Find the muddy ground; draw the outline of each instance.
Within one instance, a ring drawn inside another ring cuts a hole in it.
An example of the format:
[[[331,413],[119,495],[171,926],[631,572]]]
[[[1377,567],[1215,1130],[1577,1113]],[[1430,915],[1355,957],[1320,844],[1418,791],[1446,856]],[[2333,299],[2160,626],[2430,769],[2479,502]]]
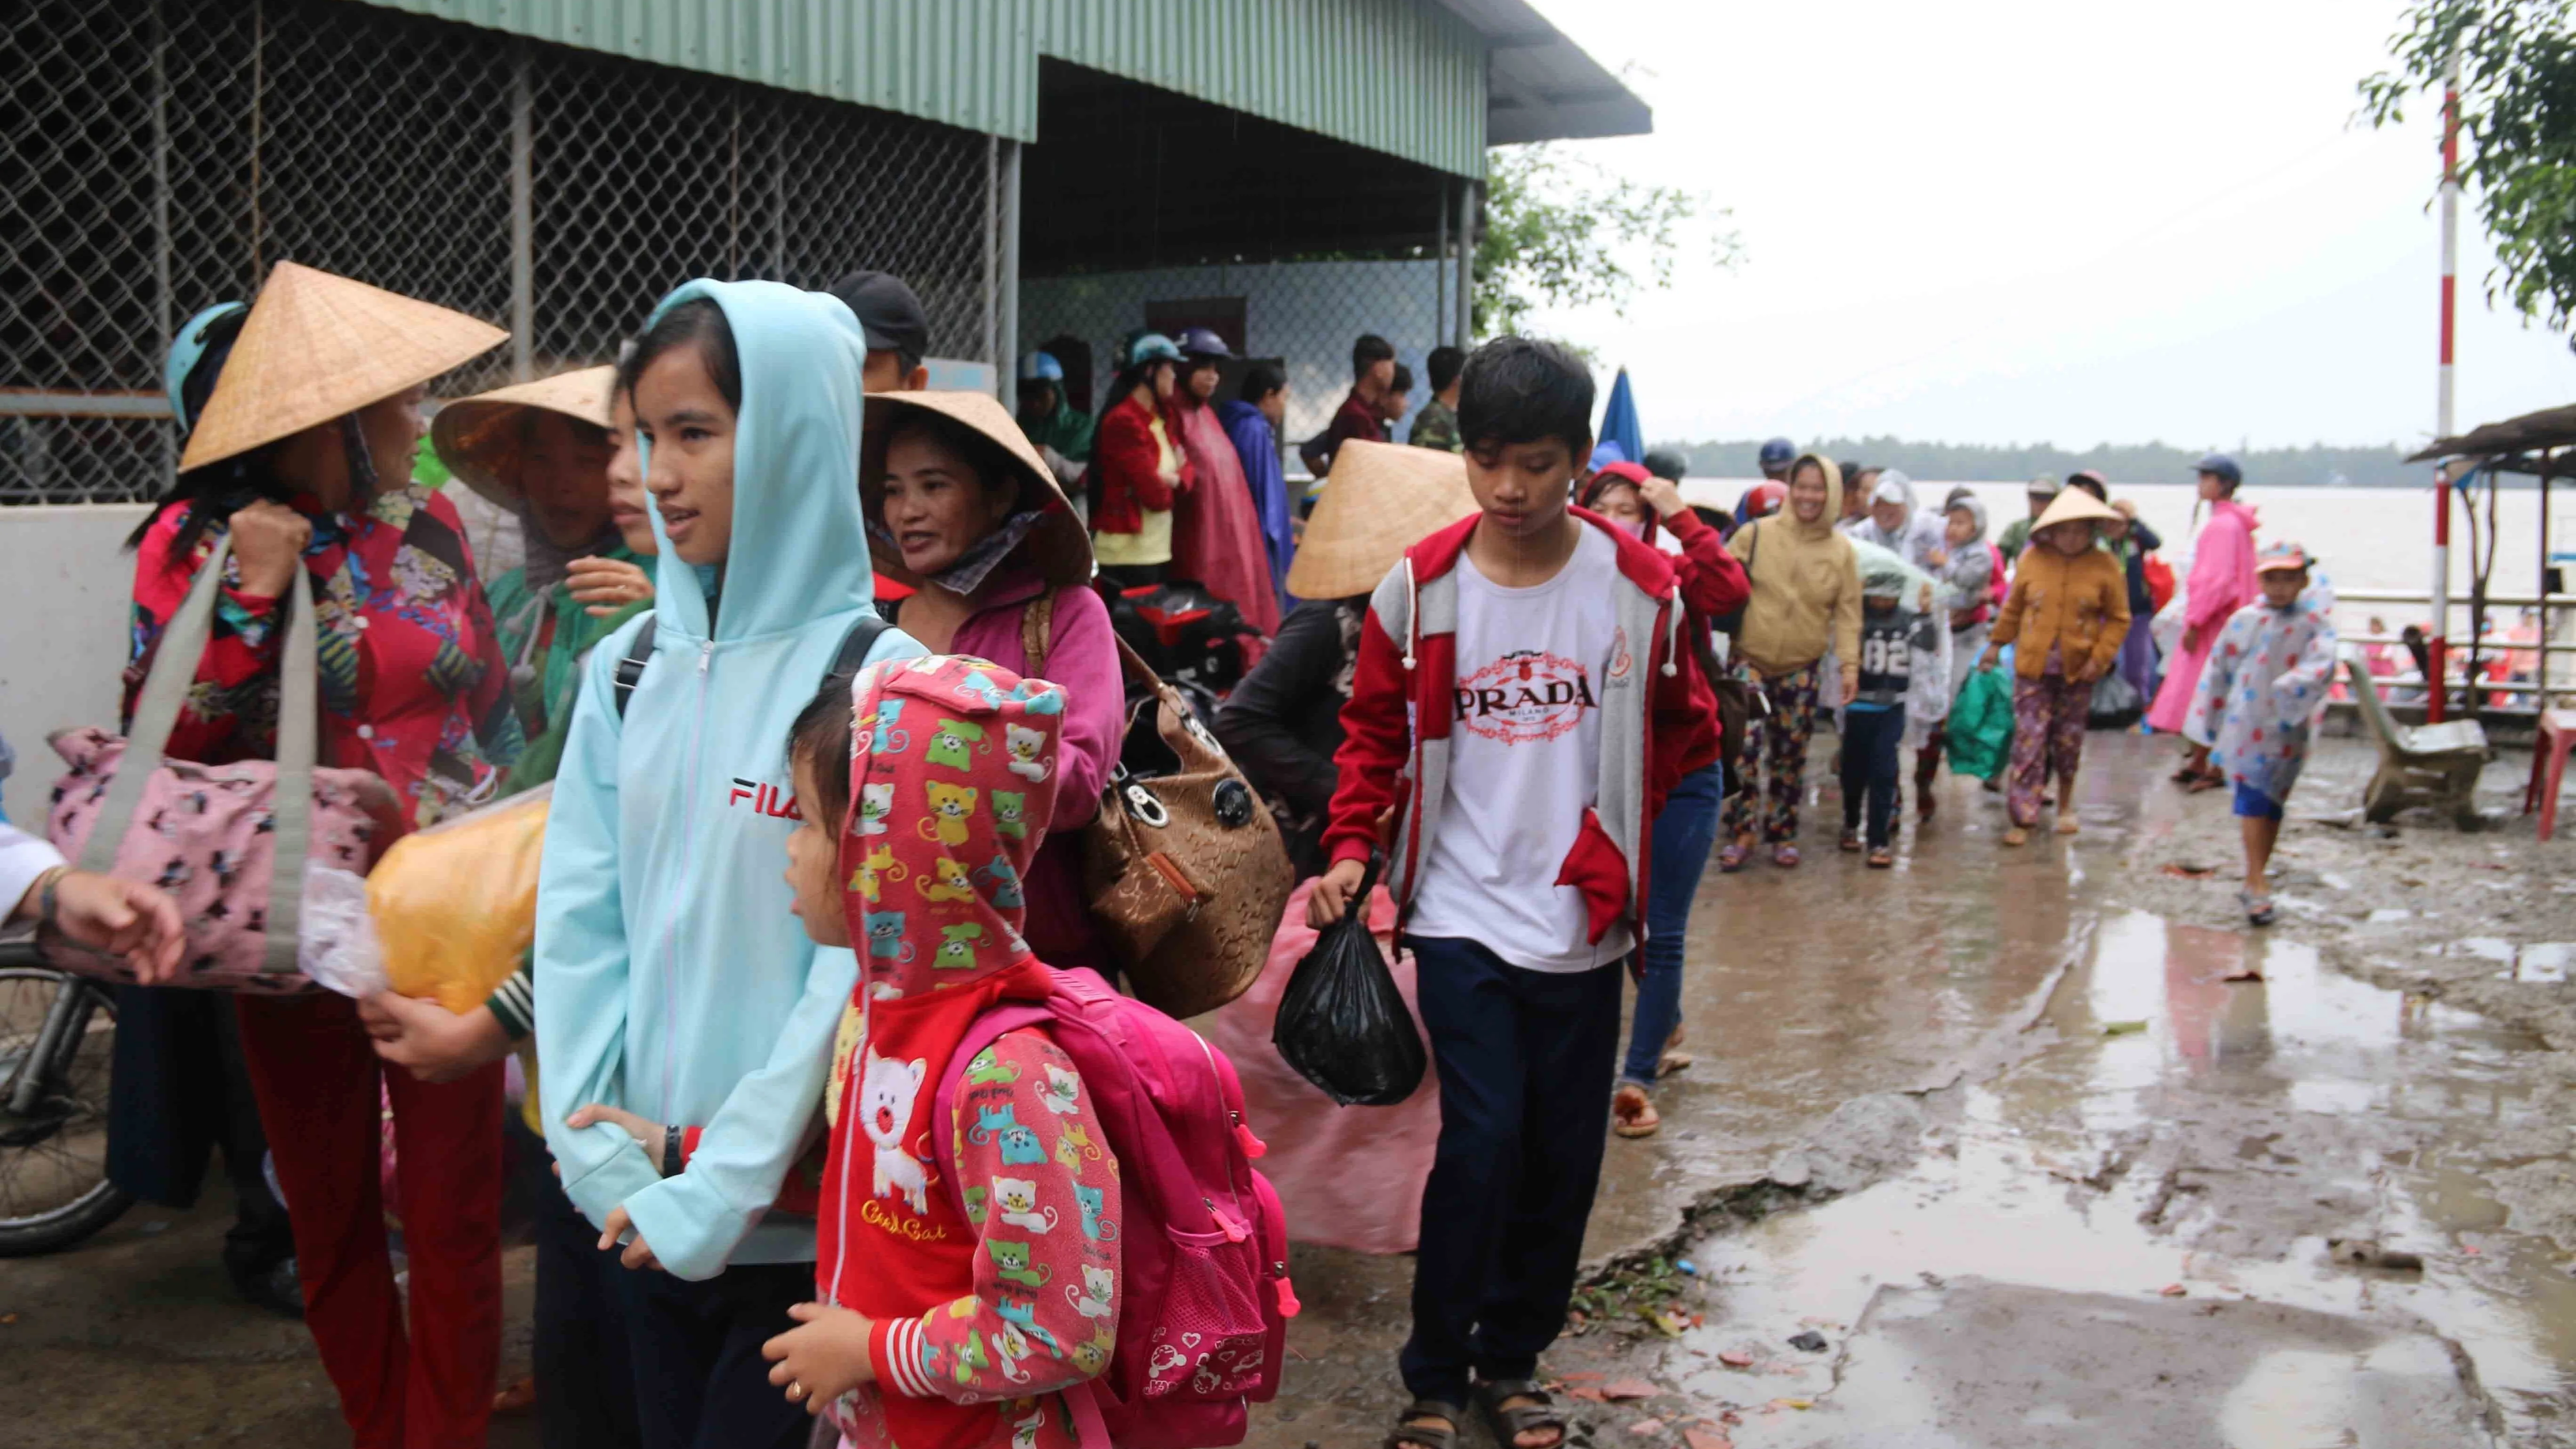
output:
[[[2234,827],[2223,794],[2184,798],[2163,782],[2165,741],[2096,734],[2080,791],[2084,834],[2002,850],[2000,805],[1967,782],[1944,781],[1938,820],[1904,835],[1895,872],[1870,872],[1830,848],[1839,802],[1827,784],[1807,822],[1808,865],[1707,879],[1693,930],[1686,1027],[1697,1064],[1665,1085],[1662,1136],[1612,1144],[1579,1326],[1546,1361],[1592,1442],[1604,1445],[2576,1445],[2576,1195],[2568,1138],[2576,1040],[2576,882],[2515,808],[2527,754],[2490,767],[2483,832],[2412,818],[2388,836],[2350,815],[2372,761],[2356,743],[2330,742],[2304,783],[2282,842],[2279,925],[2257,933],[2234,908]],[[231,1301],[216,1262],[223,1205],[187,1215],[140,1209],[75,1252],[0,1264],[0,1444],[326,1446],[347,1442],[302,1330]],[[1391,1363],[1402,1333],[1410,1261],[1300,1248],[1287,1392],[1257,1413],[1251,1442],[1269,1449],[1375,1444],[1403,1399]],[[512,1257],[513,1361],[525,1360],[525,1254]],[[2420,1258],[2421,1267],[2352,1266],[2329,1242]],[[523,1419],[496,1428],[496,1444],[534,1444]]]

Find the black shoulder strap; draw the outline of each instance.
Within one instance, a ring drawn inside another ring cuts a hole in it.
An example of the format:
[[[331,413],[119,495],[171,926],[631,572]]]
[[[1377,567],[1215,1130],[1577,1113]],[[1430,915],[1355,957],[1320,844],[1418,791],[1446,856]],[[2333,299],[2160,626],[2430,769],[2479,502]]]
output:
[[[625,657],[618,662],[613,681],[615,709],[621,720],[653,654],[658,620],[649,613]],[[872,611],[853,624],[838,648],[831,672],[836,677],[853,677],[862,666],[878,640],[894,626]]]
[[[842,642],[832,668],[833,677],[852,678],[863,667],[876,642],[895,627],[872,609],[854,623]]]
[[[655,615],[648,612],[625,657],[618,662],[613,679],[613,695],[616,714],[622,720],[627,712],[628,705],[653,655],[658,621]]]

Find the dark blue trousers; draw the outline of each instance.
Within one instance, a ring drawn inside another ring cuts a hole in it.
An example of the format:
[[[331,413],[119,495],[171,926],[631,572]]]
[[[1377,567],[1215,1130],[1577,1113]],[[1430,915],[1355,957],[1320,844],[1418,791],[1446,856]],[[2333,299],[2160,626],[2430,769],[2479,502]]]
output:
[[[536,1276],[533,1359],[543,1449],[627,1449],[639,1442],[636,1395],[630,1363],[629,1336],[622,1311],[620,1277],[631,1273],[618,1262],[617,1251],[597,1248],[598,1232],[568,1198],[554,1174],[547,1170],[535,1220]]]
[[[1439,1074],[1442,1122],[1434,1165],[1424,1192],[1409,1338],[1399,1361],[1408,1390],[1417,1398],[1464,1404],[1471,1382],[1532,1378],[1538,1356],[1562,1330],[1599,1179],[1618,1040],[1622,970],[1617,964],[1579,973],[1542,973],[1511,966],[1471,939],[1406,937],[1417,963],[1418,999]]]
[[[617,1269],[629,1339],[640,1442],[647,1449],[805,1449],[813,1432],[809,1415],[766,1378],[771,1366],[760,1354],[763,1342],[795,1326],[786,1309],[815,1298],[814,1263],[734,1266],[707,1282],[687,1282],[660,1271]]]

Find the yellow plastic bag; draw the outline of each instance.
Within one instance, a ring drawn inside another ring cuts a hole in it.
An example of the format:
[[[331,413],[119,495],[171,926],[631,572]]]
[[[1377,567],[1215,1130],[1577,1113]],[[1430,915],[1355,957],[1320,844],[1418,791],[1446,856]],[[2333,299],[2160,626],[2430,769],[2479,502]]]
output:
[[[474,1010],[517,970],[533,941],[540,863],[552,788],[546,785],[403,838],[385,853],[368,879],[369,907],[391,989],[407,997],[431,999],[459,1015]]]

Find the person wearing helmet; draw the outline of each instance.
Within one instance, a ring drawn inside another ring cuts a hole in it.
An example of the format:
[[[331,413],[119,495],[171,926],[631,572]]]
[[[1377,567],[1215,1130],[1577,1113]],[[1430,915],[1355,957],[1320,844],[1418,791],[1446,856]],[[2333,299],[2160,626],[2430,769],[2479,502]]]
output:
[[[1172,339],[1150,331],[1133,338],[1124,348],[1125,363],[1105,394],[1108,400],[1096,427],[1093,460],[1087,478],[1095,556],[1102,575],[1121,588],[1159,584],[1173,559],[1173,507],[1195,481],[1168,418],[1185,360]]]
[[[1072,406],[1065,393],[1064,370],[1057,358],[1045,351],[1034,351],[1022,360],[1019,370],[1017,420],[1030,442],[1075,463],[1087,462],[1091,456],[1095,421]]]
[[[195,1206],[211,1152],[220,1147],[235,1199],[235,1216],[221,1251],[227,1274],[240,1297],[290,1318],[304,1314],[287,1211],[267,1186],[263,1165],[268,1148],[243,1060],[233,1005],[216,993],[142,986],[119,986],[108,1118],[107,1176],[121,1191],[181,1211]],[[182,440],[203,412],[249,308],[225,301],[191,315],[174,339],[165,364],[165,392]],[[4,869],[9,852],[0,841],[0,917],[35,895]],[[56,894],[71,901],[71,876]],[[149,527],[138,529],[128,546],[139,544]],[[6,749],[0,746],[0,773],[5,773]]]
[[[1177,576],[1199,582],[1216,596],[1234,604],[1246,622],[1265,639],[1279,627],[1279,581],[1272,571],[1259,509],[1247,480],[1243,463],[1214,403],[1216,390],[1234,353],[1210,328],[1192,326],[1177,340],[1185,362],[1180,384],[1169,406],[1169,419],[1195,483],[1174,507],[1172,565]],[[1255,649],[1247,652],[1247,666],[1258,657]]]
[[[1789,438],[1775,436],[1762,443],[1757,454],[1757,465],[1762,481],[1750,488],[1740,497],[1734,513],[1739,525],[1778,509],[1787,496],[1789,471],[1797,456],[1796,446]],[[1767,498],[1768,507],[1757,506]]]

